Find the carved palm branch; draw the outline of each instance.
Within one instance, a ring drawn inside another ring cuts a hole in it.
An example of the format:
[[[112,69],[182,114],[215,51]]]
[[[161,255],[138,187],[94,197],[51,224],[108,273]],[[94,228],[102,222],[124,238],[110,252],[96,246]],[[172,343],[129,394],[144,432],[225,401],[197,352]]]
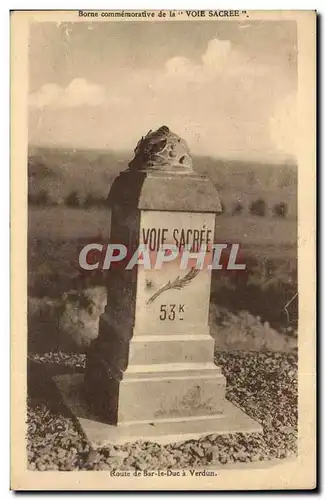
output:
[[[149,304],[153,302],[165,291],[173,289],[180,290],[186,286],[191,283],[192,280],[196,277],[200,270],[193,267],[192,267],[188,274],[181,278],[178,276],[174,281],[170,281],[156,292],[157,293],[153,294],[147,302],[147,304]]]

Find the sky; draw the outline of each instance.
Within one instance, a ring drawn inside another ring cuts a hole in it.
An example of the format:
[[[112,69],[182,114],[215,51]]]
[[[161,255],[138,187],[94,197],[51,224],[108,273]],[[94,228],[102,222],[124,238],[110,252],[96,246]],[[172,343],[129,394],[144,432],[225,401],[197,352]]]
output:
[[[192,153],[217,157],[267,159],[271,161],[295,156],[295,144],[297,73],[297,55],[296,24],[292,21],[280,21],[231,22],[218,20],[201,22],[113,22],[35,23],[31,25],[29,44],[29,144],[34,145],[121,150],[133,150],[139,138],[150,130],[165,125],[187,141]]]

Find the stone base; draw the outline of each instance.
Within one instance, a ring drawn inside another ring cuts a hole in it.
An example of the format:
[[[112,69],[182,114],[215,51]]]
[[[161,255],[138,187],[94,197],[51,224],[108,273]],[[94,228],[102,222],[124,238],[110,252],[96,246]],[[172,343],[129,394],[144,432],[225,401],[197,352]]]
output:
[[[156,420],[151,423],[127,423],[114,426],[101,422],[98,417],[92,415],[84,396],[84,374],[56,376],[54,381],[60,392],[64,402],[79,421],[81,428],[93,449],[104,447],[109,444],[121,445],[128,442],[143,441],[150,441],[162,444],[180,442],[192,439],[199,439],[205,435],[216,434],[226,434],[238,432],[245,433],[262,432],[261,426],[237,407],[226,400],[222,412],[207,416],[193,417],[169,418]]]

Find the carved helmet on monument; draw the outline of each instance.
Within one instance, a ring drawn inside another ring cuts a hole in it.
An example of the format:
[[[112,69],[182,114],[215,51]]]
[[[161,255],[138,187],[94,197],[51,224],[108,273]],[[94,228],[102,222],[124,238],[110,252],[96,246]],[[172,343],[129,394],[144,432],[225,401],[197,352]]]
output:
[[[153,170],[180,173],[192,173],[193,171],[190,150],[186,142],[176,134],[170,131],[168,127],[164,125],[155,131],[150,130],[145,137],[141,138],[134,151],[135,155],[133,160],[129,164],[129,170]]]

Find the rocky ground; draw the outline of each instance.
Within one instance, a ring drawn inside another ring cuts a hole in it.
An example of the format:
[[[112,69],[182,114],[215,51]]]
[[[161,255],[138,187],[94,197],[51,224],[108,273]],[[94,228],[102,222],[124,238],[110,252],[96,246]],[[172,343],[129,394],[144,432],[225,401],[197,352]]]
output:
[[[263,425],[263,434],[210,435],[199,440],[193,440],[178,444],[160,445],[148,442],[142,442],[121,446],[112,446],[96,452],[90,449],[75,421],[60,402],[51,380],[52,374],[74,370],[83,370],[86,356],[79,354],[50,353],[39,355],[29,355],[28,436],[28,467],[33,470],[58,470],[62,471],[81,470],[133,470],[170,469],[214,466],[218,467],[224,464],[236,464],[240,462],[259,462],[277,458],[282,459],[295,454],[297,450],[297,353],[231,351],[217,353],[216,362],[222,367],[227,380],[227,398],[238,405],[249,415]]]

